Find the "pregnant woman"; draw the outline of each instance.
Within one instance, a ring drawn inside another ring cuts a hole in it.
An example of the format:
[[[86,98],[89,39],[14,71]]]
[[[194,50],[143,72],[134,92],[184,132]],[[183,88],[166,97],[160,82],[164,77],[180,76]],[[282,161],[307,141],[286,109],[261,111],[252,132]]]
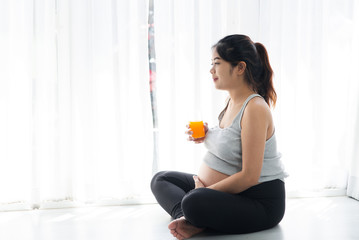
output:
[[[253,232],[271,228],[277,225],[284,216],[285,208],[285,192],[284,179],[287,175],[283,168],[277,148],[274,125],[270,108],[276,104],[276,93],[273,87],[272,78],[273,73],[265,47],[260,43],[255,43],[246,35],[230,35],[220,40],[212,49],[212,67],[210,71],[216,89],[226,90],[229,94],[226,106],[219,116],[219,125],[209,129],[205,124],[205,137],[196,139],[192,137],[192,130],[188,129],[189,140],[198,143],[204,143],[208,150],[197,175],[172,171],[158,172],[151,181],[151,189],[158,202],[174,219],[168,226],[172,235],[178,239],[186,239],[206,229],[210,229],[219,232],[236,234]]]

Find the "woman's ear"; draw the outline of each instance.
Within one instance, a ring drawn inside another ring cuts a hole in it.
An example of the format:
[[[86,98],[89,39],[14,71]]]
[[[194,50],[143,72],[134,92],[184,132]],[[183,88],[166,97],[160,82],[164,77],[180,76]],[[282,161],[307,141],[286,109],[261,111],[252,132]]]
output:
[[[240,75],[244,74],[244,73],[246,69],[246,63],[244,61],[240,61],[237,65],[236,70],[237,68],[237,74]]]

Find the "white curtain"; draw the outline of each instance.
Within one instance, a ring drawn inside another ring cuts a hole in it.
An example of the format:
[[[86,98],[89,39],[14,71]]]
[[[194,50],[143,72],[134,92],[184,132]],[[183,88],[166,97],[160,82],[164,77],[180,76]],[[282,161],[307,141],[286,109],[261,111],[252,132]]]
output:
[[[156,51],[157,55],[157,73],[160,151],[159,169],[172,169],[196,172],[202,156],[204,149],[185,142],[184,130],[187,121],[195,117],[197,111],[201,111],[201,119],[215,125],[220,110],[224,107],[226,93],[215,91],[209,74],[211,54],[211,46],[225,35],[239,33],[248,35],[256,42],[262,42],[267,48],[275,75],[274,83],[278,96],[278,103],[273,112],[280,151],[283,155],[283,161],[290,176],[286,181],[289,196],[339,195],[344,194],[347,186],[349,169],[359,161],[352,157],[355,149],[354,138],[358,139],[358,131],[354,131],[355,125],[359,125],[357,116],[359,88],[358,73],[358,31],[359,27],[357,2],[353,0],[340,1],[256,0],[197,1],[155,0]],[[355,173],[351,172],[352,183],[357,185],[358,167]]]
[[[53,207],[74,206],[85,203],[98,204],[112,204],[138,201],[149,194],[149,182],[151,177],[152,155],[152,122],[149,81],[147,32],[148,10],[147,0],[128,1],[124,0],[32,0],[1,1],[0,10],[0,189],[0,210],[6,210],[37,207]]]
[[[359,104],[357,97],[359,93],[359,77],[357,69],[358,63],[357,30],[359,26],[357,1],[348,0],[341,1],[261,1],[261,31],[260,36],[265,45],[269,48],[276,71],[276,80],[279,100],[275,115],[280,144],[288,171],[291,176],[288,180],[288,186],[293,196],[315,195],[325,190],[323,194],[330,195],[345,194],[350,164],[355,146],[353,140],[359,133],[353,130],[358,123],[356,115]]]
[[[29,0],[2,0],[0,7],[0,210],[59,207],[83,204],[111,204],[140,202],[148,196],[152,167],[153,138],[149,82],[147,28],[148,0]],[[343,193],[347,187],[347,195],[358,198],[359,90],[358,72],[359,58],[359,4],[353,0],[337,1],[223,0],[155,0],[155,44],[156,50],[159,148],[158,170],[167,169],[196,172],[205,150],[203,146],[186,143],[184,131],[188,121],[199,118],[212,125],[217,123],[217,115],[224,105],[226,93],[215,90],[209,73],[212,45],[226,34],[239,33],[249,35],[253,40],[264,43],[267,47],[275,74],[275,85],[278,95],[278,106],[273,110],[280,149],[289,175],[286,186],[293,196],[312,195],[326,191],[325,195]]]
[[[349,167],[349,175],[347,191],[347,195],[359,200],[359,111],[358,107],[359,103],[359,69],[355,66],[359,66],[359,9],[359,4],[356,0],[352,6],[354,14],[353,15],[353,19],[354,23],[352,28],[353,34],[351,45],[352,45],[352,52],[350,56],[350,60],[354,67],[350,70],[353,72],[353,89],[350,90],[355,92],[351,94],[357,97],[355,98],[354,96],[352,105],[357,106],[350,109],[353,111],[352,120],[356,126],[350,130],[353,142],[350,146],[349,159],[350,160]]]

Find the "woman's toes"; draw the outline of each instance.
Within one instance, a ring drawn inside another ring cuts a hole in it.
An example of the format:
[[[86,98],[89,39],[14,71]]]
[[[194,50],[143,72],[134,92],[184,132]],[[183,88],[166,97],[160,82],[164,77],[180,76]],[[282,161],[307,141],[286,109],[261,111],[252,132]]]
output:
[[[175,220],[171,222],[168,226],[169,229],[172,230],[177,228],[177,220]]]

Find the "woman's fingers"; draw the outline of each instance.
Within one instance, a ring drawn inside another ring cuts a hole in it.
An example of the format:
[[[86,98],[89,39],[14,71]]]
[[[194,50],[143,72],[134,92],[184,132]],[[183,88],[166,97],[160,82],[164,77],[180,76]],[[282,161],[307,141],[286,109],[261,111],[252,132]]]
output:
[[[205,133],[207,133],[208,129],[208,123],[206,122],[205,121],[204,126]]]
[[[203,137],[201,138],[196,138],[192,141],[194,141],[194,143],[199,144],[199,143],[203,143],[205,138]]]
[[[188,141],[192,141],[197,144],[199,143],[203,143],[205,138],[206,137],[198,138],[194,138],[190,135],[187,139]]]
[[[187,131],[186,129],[185,134],[190,135],[194,134],[193,133],[193,132],[189,126],[189,124],[186,125]]]
[[[189,130],[185,131],[186,134],[191,135],[193,134],[193,130],[192,132],[190,128]]]
[[[194,175],[193,177],[195,184],[195,188],[201,188],[205,187],[203,183],[201,182],[198,176]]]

